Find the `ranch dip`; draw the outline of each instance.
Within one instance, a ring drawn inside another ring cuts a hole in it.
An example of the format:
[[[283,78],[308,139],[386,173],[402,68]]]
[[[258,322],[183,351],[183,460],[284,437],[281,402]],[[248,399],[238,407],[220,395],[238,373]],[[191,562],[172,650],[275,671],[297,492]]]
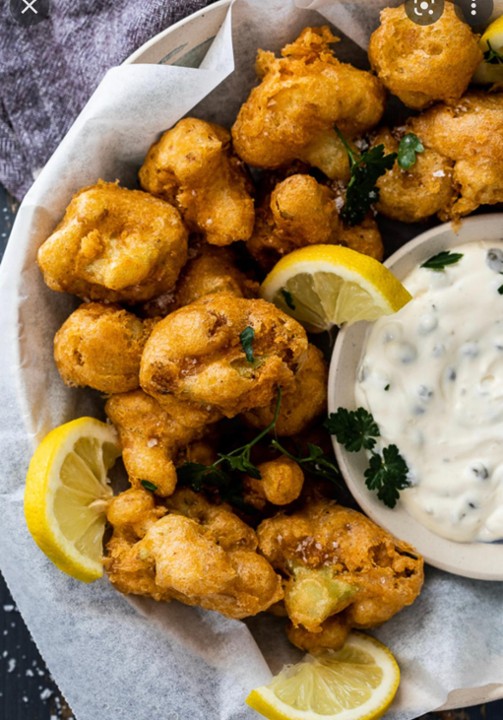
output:
[[[411,486],[401,492],[400,501],[411,515],[436,534],[460,542],[495,541],[503,538],[503,241],[479,241],[451,248],[449,252],[463,255],[459,260],[437,271],[419,266],[403,282],[414,298],[395,314],[380,318],[369,330],[357,375],[356,403],[370,411],[381,431],[380,446],[396,443],[408,466]]]

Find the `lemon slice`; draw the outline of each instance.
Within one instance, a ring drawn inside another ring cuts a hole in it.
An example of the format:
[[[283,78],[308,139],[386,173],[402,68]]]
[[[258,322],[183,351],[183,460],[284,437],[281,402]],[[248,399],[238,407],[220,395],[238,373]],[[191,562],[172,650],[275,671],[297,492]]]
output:
[[[271,302],[299,321],[308,331],[317,332],[330,329],[334,325],[349,324],[361,320],[372,321],[383,315],[395,312],[411,299],[411,295],[391,272],[377,260],[345,247],[334,245],[311,245],[294,251],[283,257],[274,267],[262,284],[260,293],[263,298]]]
[[[105,524],[105,510],[112,493],[106,474],[120,454],[117,433],[113,427],[90,417],[83,417],[57,427],[46,436],[37,448],[31,460],[27,474],[24,501],[24,511],[28,528],[36,543],[58,568],[70,575],[85,582],[90,582],[102,576],[102,541]]]
[[[490,24],[480,39],[479,46],[484,53],[490,49],[499,55],[503,57],[503,14]],[[479,65],[474,74],[473,81],[480,84],[490,84],[503,82],[503,62],[499,62],[491,63],[484,60]]]
[[[353,632],[349,636],[343,648],[338,651],[327,650],[315,656],[308,655],[298,664],[285,667],[269,684],[253,690],[246,700],[247,704],[270,720],[374,720],[381,717],[389,707],[397,691],[400,679],[400,672],[397,662],[387,647],[373,638],[362,633]]]

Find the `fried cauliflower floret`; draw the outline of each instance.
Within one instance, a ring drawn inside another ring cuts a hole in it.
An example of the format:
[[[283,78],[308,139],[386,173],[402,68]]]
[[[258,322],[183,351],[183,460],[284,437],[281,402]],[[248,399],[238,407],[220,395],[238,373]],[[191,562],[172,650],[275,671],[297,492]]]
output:
[[[371,65],[384,85],[406,105],[414,109],[422,109],[436,101],[455,103],[466,90],[476,68],[482,60],[482,53],[478,45],[478,38],[467,24],[459,18],[454,4],[446,1],[441,18],[429,25],[419,25],[407,17],[404,5],[394,8],[386,8],[381,11],[381,23],[371,36],[368,51]]]
[[[133,487],[140,486],[142,480],[150,483],[156,488],[155,493],[161,496],[170,495],[174,491],[177,479],[175,465],[178,453],[191,443],[200,439],[205,435],[207,422],[213,422],[216,418],[203,410],[193,408],[189,405],[173,398],[162,408],[155,399],[139,390],[127,393],[112,395],[108,400],[105,407],[106,414],[118,431],[121,444],[123,461]]]
[[[359,224],[352,226],[342,223],[338,235],[338,243],[356,251],[365,254],[378,260],[382,261],[384,254],[384,246],[379,228],[374,218],[369,215]]]
[[[184,118],[162,135],[161,139],[151,147],[139,172],[140,183],[143,189],[177,206],[190,230],[203,234],[208,243],[216,245],[227,245],[238,240],[246,240],[252,232],[254,217],[253,199],[250,194],[251,185],[239,159],[231,153],[230,133],[221,126],[194,118]]]
[[[284,255],[300,247],[312,244],[330,243],[335,241],[339,226],[339,218],[332,191],[327,187],[319,183],[311,176],[304,174],[294,174],[279,182],[274,189],[257,210],[254,232],[247,243],[247,249],[264,270],[268,270]]]
[[[293,384],[296,370],[302,361],[308,345],[306,333],[298,323],[271,304],[263,300],[238,298],[228,293],[217,293],[202,298],[172,313],[157,323],[145,346],[141,361],[140,380],[143,389],[161,402],[164,397],[173,394],[181,400],[191,402],[231,417],[250,409],[269,405],[277,395],[278,386],[286,389]],[[246,330],[250,335],[248,349],[252,351],[252,357],[247,358],[242,333]]]
[[[380,194],[376,209],[386,217],[408,223],[417,222],[450,208],[454,199],[452,176],[452,161],[430,148],[425,148],[423,152],[416,154],[416,162],[408,169],[402,169],[396,160],[392,168],[379,178],[377,184]],[[401,135],[405,134],[382,129],[373,138],[373,146],[384,144],[386,154],[398,151]]]
[[[265,168],[281,167],[295,160],[300,160],[320,168],[328,177],[348,179],[348,158],[334,125],[348,138],[353,138],[375,126],[381,118],[384,107],[385,93],[380,81],[370,73],[338,61],[328,46],[337,40],[327,26],[316,28],[305,28],[294,42],[283,48],[281,58],[277,58],[270,52],[259,50],[256,65],[261,82],[251,93],[241,108],[231,131],[235,150],[243,160],[253,166]]]
[[[261,479],[245,476],[243,484],[245,501],[258,509],[263,509],[267,502],[280,506],[289,504],[294,501],[300,496],[304,482],[304,474],[299,464],[286,456],[281,456],[270,461],[261,463],[257,466],[261,475]]]
[[[180,271],[187,258],[187,232],[176,209],[170,204],[141,191],[122,188],[117,184],[99,181],[96,185],[81,189],[72,199],[60,224],[38,250],[38,263],[48,286],[55,291],[72,293],[84,299],[111,302],[135,303],[145,301],[174,287]]]
[[[423,561],[411,546],[393,537],[359,512],[339,506],[331,500],[312,501],[300,512],[289,515],[280,514],[261,523],[257,530],[260,550],[275,569],[288,577],[285,586],[285,607],[295,629],[301,627],[309,633],[321,633],[326,620],[342,613],[341,632],[333,633],[338,643],[344,639],[344,628],[368,628],[381,624],[405,606],[411,604],[420,592],[423,581]]]
[[[275,434],[279,436],[291,436],[299,434],[308,429],[326,410],[328,370],[322,353],[315,345],[309,344],[305,358],[295,374],[293,385],[282,393],[280,409],[274,429]],[[276,398],[268,407],[253,409],[244,415],[246,422],[253,427],[262,429],[268,426],[274,419],[276,408]]]
[[[121,592],[148,595],[161,602],[176,599],[189,605],[195,605],[220,612],[229,617],[241,618],[257,614],[282,598],[281,579],[266,560],[256,552],[257,540],[254,531],[224,506],[215,507],[191,491],[182,489],[175,494],[168,506],[168,513],[149,526],[139,540],[118,526],[107,546],[108,555],[105,564],[111,581]]]
[[[87,303],[80,306],[68,317],[56,334],[54,340],[54,357],[59,372],[65,383],[70,386],[88,386],[107,394],[126,392],[138,388],[140,363],[142,351],[153,324],[150,320],[144,321],[117,305],[108,305],[101,303]]]
[[[468,214],[482,204],[494,204],[503,200],[503,93],[468,92],[455,106],[438,105],[424,112],[408,122],[408,126],[420,139],[425,147],[433,150],[454,163],[452,178],[456,196],[455,201],[451,207],[444,208],[438,215],[444,220]]]

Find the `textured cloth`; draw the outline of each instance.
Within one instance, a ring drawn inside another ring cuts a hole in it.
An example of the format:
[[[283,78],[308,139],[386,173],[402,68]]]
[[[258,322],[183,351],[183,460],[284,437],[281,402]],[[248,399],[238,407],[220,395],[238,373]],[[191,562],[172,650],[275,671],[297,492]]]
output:
[[[108,69],[123,62],[132,52],[161,30],[201,8],[211,4],[212,0],[52,0],[47,18],[35,25],[27,27],[16,21],[9,9],[10,3],[6,0],[0,7],[0,182],[18,199],[22,198],[34,180],[34,175],[46,162]]]

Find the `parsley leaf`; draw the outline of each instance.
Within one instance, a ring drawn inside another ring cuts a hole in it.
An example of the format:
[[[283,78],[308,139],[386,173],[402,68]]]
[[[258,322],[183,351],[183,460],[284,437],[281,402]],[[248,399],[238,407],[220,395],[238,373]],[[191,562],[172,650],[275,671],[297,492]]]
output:
[[[336,127],[336,131],[344,146],[348,155],[350,168],[350,179],[346,189],[346,197],[344,206],[341,212],[341,216],[346,223],[351,226],[358,224],[363,221],[369,209],[379,198],[379,189],[376,185],[378,178],[384,174],[386,170],[391,169],[397,156],[396,152],[385,155],[384,145],[380,144],[360,154],[355,153],[340,131]]]
[[[141,484],[145,489],[149,491],[154,492],[157,490],[157,485],[147,480],[140,480]]]
[[[489,64],[503,64],[503,55],[499,52],[497,50],[493,49],[489,41],[487,41],[488,50],[485,51],[483,55],[485,62]]]
[[[369,461],[369,467],[364,471],[365,482],[368,488],[377,492],[377,497],[388,507],[393,508],[399,498],[400,491],[410,485],[407,476],[408,468],[396,445],[392,444],[382,449],[382,455],[373,453]]]
[[[246,356],[247,361],[252,364],[255,360],[253,352],[253,342],[255,335],[255,331],[251,326],[247,326],[240,334],[240,341],[244,352]]]
[[[398,149],[398,159],[397,157],[398,164],[402,169],[409,170],[416,162],[416,154],[424,152],[424,146],[419,139],[414,133],[406,133],[400,141]]]
[[[368,411],[361,407],[354,411],[350,411],[345,408],[338,408],[337,413],[331,413],[323,425],[331,434],[336,436],[338,442],[344,446],[349,452],[357,452],[362,449],[372,450],[375,445],[375,438],[380,436],[379,429],[372,416]]]
[[[463,253],[453,253],[449,251],[441,251],[424,262],[420,267],[427,268],[437,272],[442,271],[445,267],[456,263],[463,257]]]
[[[365,449],[370,451],[369,466],[364,472],[365,482],[368,488],[377,492],[377,497],[390,508],[394,507],[399,497],[399,491],[410,485],[407,475],[408,468],[396,445],[391,444],[383,449],[381,454],[374,450],[375,438],[380,436],[380,431],[370,412],[361,407],[354,411],[349,411],[344,408],[339,408],[336,413],[331,413],[324,424],[331,434],[335,435],[338,442],[344,446],[350,453]]]

